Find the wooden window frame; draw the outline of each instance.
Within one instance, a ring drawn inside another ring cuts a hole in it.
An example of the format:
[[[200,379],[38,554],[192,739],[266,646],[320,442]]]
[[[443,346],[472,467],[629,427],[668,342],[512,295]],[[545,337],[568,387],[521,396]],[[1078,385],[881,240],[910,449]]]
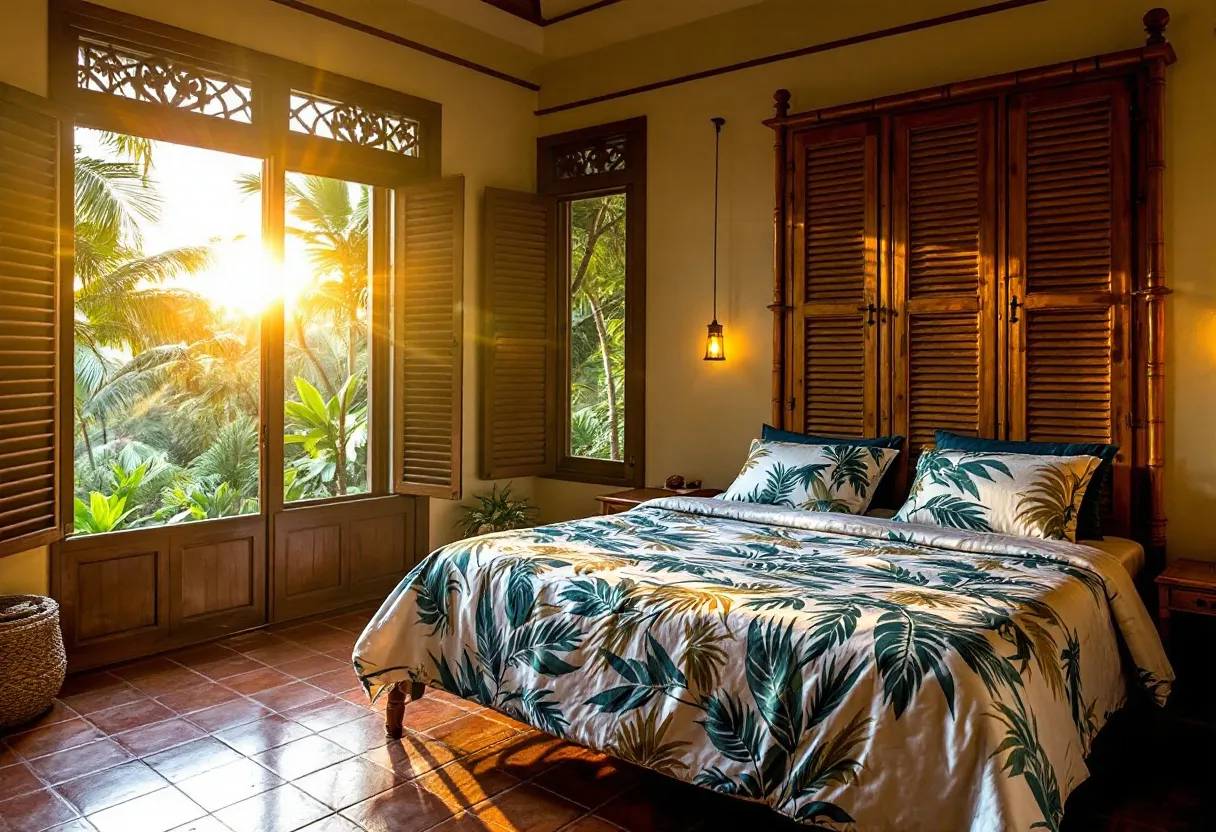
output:
[[[556,478],[605,485],[641,487],[645,482],[645,346],[647,124],[645,116],[538,138],[538,192],[558,200],[556,245],[557,321],[558,387],[555,404]],[[569,311],[570,253],[569,204],[577,200],[624,193],[626,201],[625,404],[625,436],[621,461],[577,457],[570,455],[570,338]],[[562,160],[574,152],[595,148],[599,152],[600,170],[593,161],[577,173],[562,168]],[[606,147],[619,154],[606,161]]]
[[[262,159],[262,241],[274,257],[282,258],[286,220],[285,176],[296,173],[353,181],[371,187],[369,259],[369,477],[368,492],[285,504],[283,497],[283,304],[273,303],[261,318],[261,390],[262,460],[261,515],[307,510],[354,501],[394,497],[391,459],[400,443],[392,438],[391,341],[393,189],[438,179],[441,165],[441,108],[439,104],[79,0],[51,0],[49,73],[52,101],[71,117],[68,134],[78,126]],[[79,88],[77,81],[77,48],[82,38],[179,61],[198,69],[241,79],[252,88],[252,120],[247,124],[158,104]],[[386,110],[407,117],[418,124],[418,155],[408,155],[290,131],[289,100],[293,90],[358,106]],[[73,455],[62,452],[58,464],[61,537],[71,535]],[[69,368],[73,352],[71,327],[62,327],[60,363]],[[61,416],[58,434],[61,447],[71,448],[75,420]],[[71,315],[73,272],[66,268],[65,315]],[[61,401],[71,401],[70,372],[60,381]],[[108,533],[106,538],[139,530]]]

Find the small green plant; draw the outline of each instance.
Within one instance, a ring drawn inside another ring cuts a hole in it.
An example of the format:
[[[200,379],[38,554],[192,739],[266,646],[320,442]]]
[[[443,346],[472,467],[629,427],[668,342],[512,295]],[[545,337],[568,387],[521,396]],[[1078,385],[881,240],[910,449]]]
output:
[[[89,503],[85,504],[78,496],[74,500],[74,531],[79,534],[95,534],[116,531],[123,527],[123,523],[134,510],[126,508],[127,495],[118,493],[108,496],[95,491],[89,494]]]
[[[467,537],[507,530],[528,527],[537,509],[529,503],[527,498],[511,498],[511,483],[500,489],[496,484],[489,494],[475,495],[476,505],[463,507],[463,515],[459,524]]]

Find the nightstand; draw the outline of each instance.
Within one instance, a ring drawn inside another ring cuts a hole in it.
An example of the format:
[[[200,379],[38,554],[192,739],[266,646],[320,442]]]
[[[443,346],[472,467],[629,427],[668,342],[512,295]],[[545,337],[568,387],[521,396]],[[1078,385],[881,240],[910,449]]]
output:
[[[1180,560],[1172,563],[1156,578],[1159,590],[1158,627],[1162,640],[1168,646],[1171,612],[1182,612],[1216,616],[1216,562]]]
[[[689,491],[678,491],[661,488],[637,488],[597,496],[596,498],[601,504],[601,515],[610,515],[626,511],[644,502],[665,497],[680,496],[703,497],[713,497],[723,493],[720,489],[701,489]]]

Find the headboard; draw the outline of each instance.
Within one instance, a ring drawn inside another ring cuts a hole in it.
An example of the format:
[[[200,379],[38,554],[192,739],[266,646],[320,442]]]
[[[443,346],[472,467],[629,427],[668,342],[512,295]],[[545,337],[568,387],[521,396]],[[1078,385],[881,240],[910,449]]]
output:
[[[1104,500],[1105,529],[1143,542],[1152,568],[1163,563],[1166,532],[1163,492],[1164,445],[1165,297],[1163,200],[1165,68],[1176,58],[1164,35],[1169,13],[1157,8],[1144,15],[1147,43],[1141,48],[792,115],[788,90],[775,93],[776,116],[766,122],[776,135],[772,414],[776,427],[821,434],[871,436],[898,433],[909,437],[902,467],[893,478],[895,504],[907,489],[910,464],[938,428],[981,437],[1115,443],[1121,447]]]

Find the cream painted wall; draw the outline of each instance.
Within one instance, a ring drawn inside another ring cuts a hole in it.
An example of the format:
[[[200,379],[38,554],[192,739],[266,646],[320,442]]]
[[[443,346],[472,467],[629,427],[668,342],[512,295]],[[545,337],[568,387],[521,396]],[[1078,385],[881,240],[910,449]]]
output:
[[[477,479],[476,430],[479,401],[475,370],[475,329],[480,263],[481,194],[486,186],[531,190],[535,181],[536,93],[262,0],[212,0],[202,3],[165,3],[158,0],[108,0],[104,5],[321,68],[437,101],[443,105],[443,167],[445,175],[462,174],[466,177],[464,472],[465,497],[491,487]],[[4,25],[0,27],[0,80],[40,94],[46,94],[46,0],[4,0]],[[46,591],[47,551],[43,549],[0,559],[0,592]],[[432,547],[455,538],[459,506],[452,502],[432,499],[430,517]],[[532,480],[519,480],[515,490],[526,495],[532,493]]]
[[[762,421],[769,417],[771,298],[772,133],[759,123],[770,115],[773,90],[788,87],[799,111],[1141,45],[1145,0],[1052,0],[1047,3],[748,70],[541,118],[542,135],[642,114],[649,120],[647,375],[647,480],[656,483],[672,472],[704,476],[707,484],[724,487],[733,477]],[[1216,408],[1216,13],[1211,0],[1172,0],[1169,36],[1180,57],[1168,74],[1167,275],[1175,293],[1169,301],[1167,474],[1170,557],[1216,558],[1216,455],[1211,450],[1211,414]],[[704,68],[707,50],[737,59],[756,56],[980,4],[955,0],[884,0],[835,6],[781,0],[549,66],[542,75],[542,106]],[[728,362],[713,365],[700,360],[709,307],[712,231],[713,134],[710,117],[727,117],[722,150],[722,219],[719,318],[726,327]],[[594,512],[597,488],[543,480],[535,488],[546,521]],[[689,33],[717,33],[713,47]],[[774,29],[769,12],[780,7],[782,24]]]

